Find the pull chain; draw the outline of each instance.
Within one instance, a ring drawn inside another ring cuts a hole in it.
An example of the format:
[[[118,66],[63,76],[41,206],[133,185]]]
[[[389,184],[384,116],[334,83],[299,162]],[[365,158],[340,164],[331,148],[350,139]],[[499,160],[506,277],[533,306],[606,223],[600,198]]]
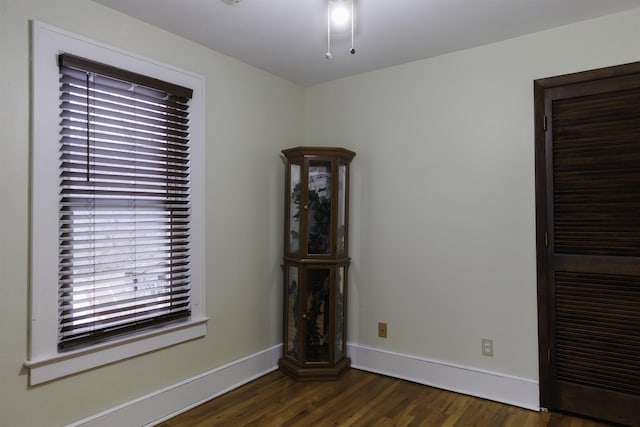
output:
[[[351,2],[351,47],[350,52],[351,54],[355,54],[354,41],[354,4],[355,0],[350,0]]]
[[[326,59],[332,59],[331,48],[331,17],[332,1],[334,0],[329,0],[328,4],[327,13],[327,51],[325,55]]]

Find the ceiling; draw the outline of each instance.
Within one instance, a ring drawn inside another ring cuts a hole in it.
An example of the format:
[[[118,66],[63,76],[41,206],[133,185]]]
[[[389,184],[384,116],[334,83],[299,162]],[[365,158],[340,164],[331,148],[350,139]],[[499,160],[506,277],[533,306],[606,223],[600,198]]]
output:
[[[241,0],[237,4],[228,5],[219,0],[93,0],[99,3],[186,38],[301,85],[308,86],[364,72],[456,51],[634,8],[640,7],[640,0],[356,0],[355,56],[350,54],[350,31],[332,35],[332,60],[325,59],[327,49],[326,18],[327,0]]]

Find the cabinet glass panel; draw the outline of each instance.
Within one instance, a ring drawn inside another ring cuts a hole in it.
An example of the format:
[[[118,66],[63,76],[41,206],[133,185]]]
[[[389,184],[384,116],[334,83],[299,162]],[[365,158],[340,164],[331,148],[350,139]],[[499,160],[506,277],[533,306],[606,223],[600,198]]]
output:
[[[286,323],[287,325],[287,354],[295,359],[298,359],[299,319],[298,304],[299,288],[298,271],[298,267],[294,266],[289,266],[288,271],[288,307]]]
[[[305,353],[307,362],[329,362],[329,324],[330,320],[329,311],[330,303],[329,305],[331,270],[328,268],[311,268],[307,270],[307,293],[306,310]]]
[[[289,223],[289,251],[292,253],[299,253],[300,249],[300,214],[301,192],[301,166],[298,164],[290,164],[290,190]]]
[[[336,317],[335,326],[335,347],[334,355],[336,361],[343,357],[344,337],[345,336],[344,329],[344,279],[345,267],[342,266],[337,269],[337,275],[336,279],[337,285],[337,289],[334,302],[335,304],[335,313]]]
[[[308,182],[308,213],[307,217],[308,227],[308,254],[329,254],[331,246],[330,238],[331,208],[331,161],[313,161],[309,161]]]
[[[337,250],[338,254],[344,254],[346,245],[345,243],[346,223],[346,164],[339,164],[338,169],[338,215],[337,222],[338,220],[337,237],[338,240],[337,245]]]

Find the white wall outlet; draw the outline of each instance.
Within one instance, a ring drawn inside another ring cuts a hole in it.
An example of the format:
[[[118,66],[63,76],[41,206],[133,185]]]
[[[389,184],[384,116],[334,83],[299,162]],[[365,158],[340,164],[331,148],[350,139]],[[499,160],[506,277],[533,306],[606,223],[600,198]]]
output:
[[[482,340],[482,355],[485,356],[493,357],[493,340],[484,338]]]

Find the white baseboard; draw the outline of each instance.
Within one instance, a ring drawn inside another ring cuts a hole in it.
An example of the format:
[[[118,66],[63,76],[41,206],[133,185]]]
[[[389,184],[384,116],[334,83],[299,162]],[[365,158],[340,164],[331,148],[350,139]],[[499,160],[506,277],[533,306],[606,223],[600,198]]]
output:
[[[447,390],[496,401],[536,411],[540,410],[539,403],[539,385],[537,381],[408,355],[352,343],[348,343],[347,348],[353,368],[385,375]],[[72,427],[152,426],[190,409],[277,369],[277,364],[282,352],[282,345],[280,344],[248,356],[197,376],[73,423]]]
[[[143,426],[154,425],[201,404],[275,370],[282,351],[282,345],[280,344],[235,361],[210,371],[116,407],[74,423],[70,426],[77,427]]]
[[[535,380],[513,376],[445,362],[418,357],[351,343],[347,343],[348,354],[352,361],[352,367],[358,369],[381,374],[455,392],[495,401],[536,411],[540,411],[539,398],[539,382]]]

